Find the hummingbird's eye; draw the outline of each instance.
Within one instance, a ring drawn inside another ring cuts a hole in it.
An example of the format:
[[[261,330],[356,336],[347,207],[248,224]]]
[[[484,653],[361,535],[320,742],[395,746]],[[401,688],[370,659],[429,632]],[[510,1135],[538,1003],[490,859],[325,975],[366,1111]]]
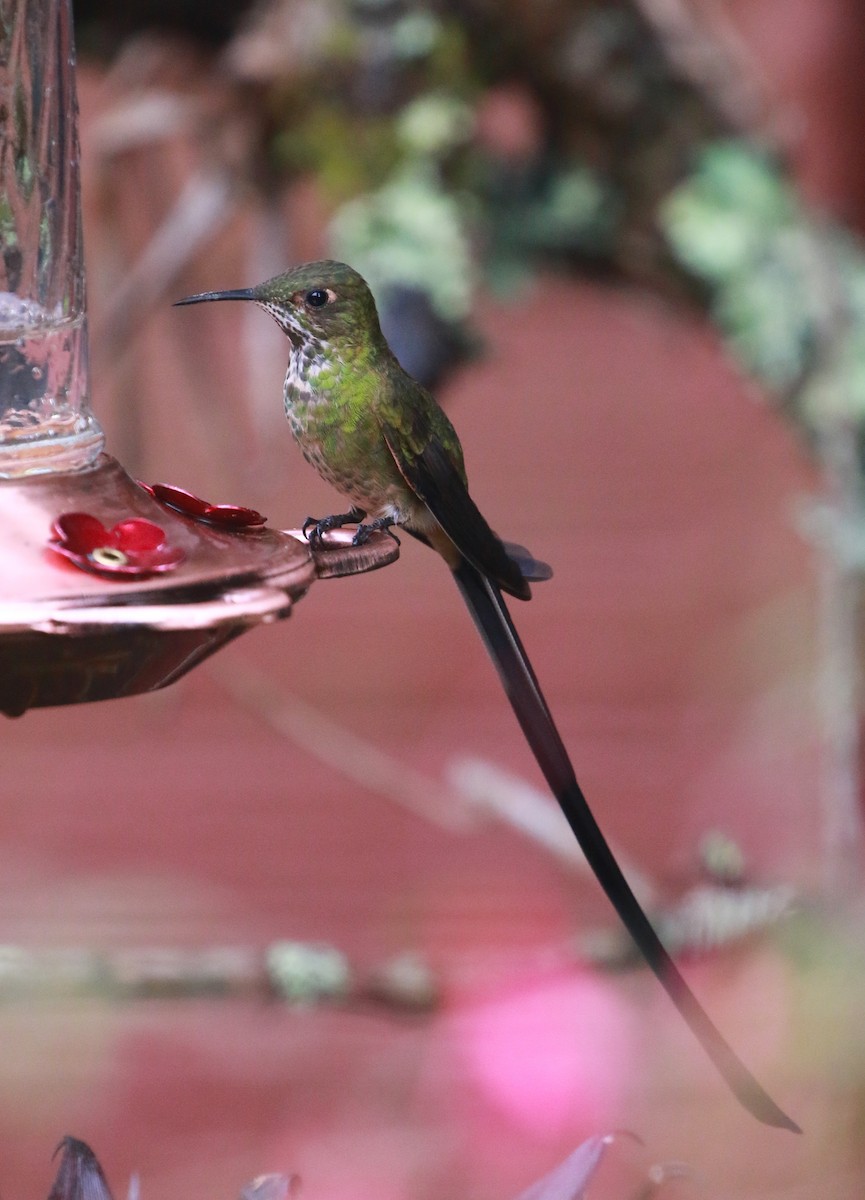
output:
[[[304,298],[307,306],[314,308],[320,308],[326,305],[330,297],[329,291],[321,288],[314,288],[307,292]]]

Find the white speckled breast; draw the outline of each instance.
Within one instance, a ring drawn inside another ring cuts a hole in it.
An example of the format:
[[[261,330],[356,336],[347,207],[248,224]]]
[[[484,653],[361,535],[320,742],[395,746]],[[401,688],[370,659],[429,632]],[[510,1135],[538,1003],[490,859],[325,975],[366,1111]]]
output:
[[[357,430],[340,444],[333,445],[333,424],[328,422],[328,443],[331,451],[327,456],[317,431],[322,427],[321,417],[333,411],[333,392],[316,391],[315,381],[325,365],[332,366],[331,349],[326,344],[307,342],[292,349],[284,382],[284,407],[291,431],[305,458],[326,481],[371,517],[388,516],[399,524],[425,525],[428,515],[427,510],[409,494],[383,439],[377,431],[372,446],[367,440],[366,453],[358,454],[356,440],[360,435]],[[370,461],[370,455],[377,460],[375,471]]]

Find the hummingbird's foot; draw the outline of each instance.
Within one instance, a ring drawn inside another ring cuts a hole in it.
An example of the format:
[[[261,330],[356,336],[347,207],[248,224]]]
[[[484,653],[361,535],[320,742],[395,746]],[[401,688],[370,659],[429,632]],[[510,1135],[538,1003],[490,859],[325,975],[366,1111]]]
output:
[[[302,532],[312,547],[318,549],[323,548],[323,536],[327,531],[340,528],[347,524],[353,524],[361,522],[366,514],[358,508],[352,508],[348,513],[334,514],[323,518],[307,517],[302,526]],[[360,524],[358,528],[364,528]]]
[[[386,532],[400,546],[400,539],[393,531],[394,520],[389,517],[379,517],[371,522],[364,524],[360,523],[352,540],[352,546],[361,546],[367,542],[373,533],[380,531]]]

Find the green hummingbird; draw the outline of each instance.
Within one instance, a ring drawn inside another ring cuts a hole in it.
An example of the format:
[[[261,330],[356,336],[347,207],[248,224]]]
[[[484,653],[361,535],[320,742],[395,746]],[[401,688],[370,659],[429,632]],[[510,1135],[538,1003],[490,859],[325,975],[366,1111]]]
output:
[[[287,336],[290,347],[284,390],[285,413],[304,457],[352,504],[349,511],[320,519],[309,518],[303,528],[312,543],[320,545],[327,530],[356,523],[355,544],[362,544],[375,531],[399,527],[437,551],[449,566],[497,670],[526,740],[595,874],[640,951],[740,1102],[765,1124],[798,1131],[798,1126],[776,1105],[717,1030],[663,946],[627,882],[588,805],[502,594],[528,601],[531,582],[549,578],[551,571],[521,547],[504,542],[493,532],[469,494],[463,453],[455,428],[431,395],[401,368],[381,333],[375,302],[365,280],[348,265],[329,260],[302,264],[253,288],[197,294],[176,302],[181,305],[220,300],[249,300],[269,312]]]

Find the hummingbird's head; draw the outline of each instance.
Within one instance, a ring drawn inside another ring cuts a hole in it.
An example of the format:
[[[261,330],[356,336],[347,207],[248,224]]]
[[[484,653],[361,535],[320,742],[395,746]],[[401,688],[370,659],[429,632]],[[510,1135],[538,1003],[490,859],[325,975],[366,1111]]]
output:
[[[345,264],[330,259],[303,264],[249,289],[198,294],[175,302],[181,305],[213,300],[251,300],[270,313],[297,348],[326,344],[342,344],[382,339],[374,300],[367,284],[360,274]]]

